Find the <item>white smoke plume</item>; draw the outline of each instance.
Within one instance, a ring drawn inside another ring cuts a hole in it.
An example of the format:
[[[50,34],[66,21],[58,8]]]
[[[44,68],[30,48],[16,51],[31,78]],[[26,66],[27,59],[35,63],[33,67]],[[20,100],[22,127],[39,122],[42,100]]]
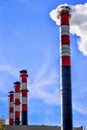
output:
[[[82,55],[86,55],[87,57],[87,3],[83,4],[79,4],[74,6],[71,6],[72,11],[71,14],[71,28],[70,26],[71,31],[70,29],[71,34],[73,34],[74,36],[74,34],[78,36],[78,49],[84,54]],[[57,8],[52,10],[50,13],[50,17],[51,17],[53,21],[55,21],[57,25],[59,25],[59,21],[57,17],[57,12],[58,6]]]

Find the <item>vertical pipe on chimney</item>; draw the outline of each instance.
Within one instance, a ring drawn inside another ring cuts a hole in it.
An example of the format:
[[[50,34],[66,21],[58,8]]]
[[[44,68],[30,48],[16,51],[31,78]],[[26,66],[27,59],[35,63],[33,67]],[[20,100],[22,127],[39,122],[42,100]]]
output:
[[[14,98],[15,110],[15,125],[20,125],[20,82],[16,81],[18,82],[14,82],[14,97],[15,99]]]
[[[9,101],[9,125],[13,125],[14,123],[14,92],[12,91],[10,91],[8,95]]]
[[[28,120],[27,113],[28,115],[27,110],[27,105],[28,107],[27,102],[27,91],[28,93],[27,86],[27,76],[28,78],[27,71],[25,70],[21,70],[23,71],[20,71],[21,85],[21,102],[22,114],[22,118],[21,116],[22,120],[22,125],[27,125]]]
[[[71,82],[71,68],[70,53],[70,38],[69,23],[69,19],[71,15],[71,10],[69,6],[65,5],[64,6],[60,6],[58,9],[58,17],[60,20],[60,35],[61,39],[60,46],[60,85],[61,101],[61,129],[64,130],[72,130],[72,97]]]

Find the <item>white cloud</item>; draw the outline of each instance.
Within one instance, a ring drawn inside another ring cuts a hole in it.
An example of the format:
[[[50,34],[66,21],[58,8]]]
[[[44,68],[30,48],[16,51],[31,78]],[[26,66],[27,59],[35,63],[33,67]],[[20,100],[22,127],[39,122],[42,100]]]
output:
[[[87,114],[87,106],[86,102],[87,96],[87,87],[86,89],[87,83],[85,82],[75,82],[77,83],[73,83],[72,85],[73,87],[72,88],[73,92],[72,90],[73,94],[72,92],[73,96],[73,100],[72,105],[73,103],[73,109],[79,112],[79,113],[86,114]]]
[[[3,102],[7,102],[8,98],[8,97],[5,96],[1,97],[0,95],[0,101]]]
[[[5,124],[8,125],[9,123],[9,118],[5,119]]]
[[[78,47],[81,52],[85,55],[87,56],[87,35],[86,37],[87,29],[86,31],[87,25],[87,3],[86,3],[82,5],[80,4],[81,5],[72,6],[72,11],[71,26],[71,33],[74,34],[75,34],[80,37],[78,40]]]
[[[83,54],[87,56],[87,38],[86,33],[87,35],[87,28],[86,30],[87,26],[87,3],[83,4],[79,4],[74,6],[71,6],[72,10],[71,17],[72,15],[71,20],[71,31],[70,29],[72,35],[73,34],[77,34],[75,35],[79,36],[77,43],[78,41],[78,48]],[[51,19],[55,21],[58,26],[59,24],[59,20],[57,18],[57,12],[58,6],[55,10],[54,8],[50,13],[50,17],[53,18]]]
[[[58,6],[57,8],[52,10],[50,13],[50,17],[51,17],[53,21],[55,21],[58,26],[60,23],[58,17],[57,19],[57,14]]]
[[[48,65],[49,64],[45,64],[44,67],[43,67],[39,70],[42,70],[38,72],[40,73],[37,73],[35,78],[34,79],[33,83],[29,85],[29,100],[33,99],[42,100],[44,103],[58,106],[59,104],[60,106],[60,86],[58,85],[59,81],[59,78],[57,81],[58,75],[57,77],[56,72],[54,68],[51,69],[49,73],[50,74],[44,75],[47,71]],[[72,106],[73,104],[73,109],[79,112],[80,113],[84,114],[87,113],[86,108],[87,108],[87,104],[85,102],[84,97],[86,100],[87,96],[87,90],[85,86],[87,86],[86,83],[80,82],[76,82],[78,83],[74,83],[72,84],[73,88],[72,87],[73,93],[73,99]],[[83,101],[83,106],[82,104]],[[78,92],[77,90],[78,88]]]
[[[73,109],[79,112],[79,113],[86,114],[87,114],[87,112],[85,108],[84,107],[84,103],[82,106],[82,103],[78,102],[74,103],[73,104]]]
[[[0,64],[0,82],[1,80],[0,87],[0,93],[1,91],[0,97],[0,101],[5,102],[7,102],[8,98],[8,93],[10,90],[11,89],[12,91],[13,88],[12,86],[12,89],[10,88],[11,86],[10,87],[8,82],[9,80],[9,75],[13,76],[14,79],[14,77],[19,79],[19,69],[16,68],[8,64]],[[3,78],[3,72],[5,76],[6,74],[6,80],[5,78],[4,76]],[[13,81],[11,84],[13,85]],[[7,80],[7,78],[8,78],[8,79]]]
[[[17,77],[19,71],[20,70],[8,64],[1,64],[0,67],[0,71],[4,71],[9,73],[10,74],[15,77]]]
[[[61,97],[60,96],[58,88],[59,89],[58,87],[60,87],[56,85],[59,84],[55,81],[57,81],[57,77],[56,72],[52,67],[51,69],[48,73],[50,74],[45,73],[47,72],[47,68],[48,68],[46,64],[45,65],[39,72],[36,76],[33,83],[29,86],[30,90],[29,98],[39,99],[48,104],[55,105],[59,105],[60,103],[60,99],[57,97]]]

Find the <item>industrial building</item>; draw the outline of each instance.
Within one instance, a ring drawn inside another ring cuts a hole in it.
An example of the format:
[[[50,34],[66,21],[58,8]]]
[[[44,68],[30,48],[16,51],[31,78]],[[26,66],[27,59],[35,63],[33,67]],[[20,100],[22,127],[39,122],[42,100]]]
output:
[[[16,126],[12,125],[7,125],[6,128],[6,130],[61,130],[61,127],[59,126],[49,126],[41,125],[43,126],[31,125],[14,125]],[[83,130],[83,127],[77,127],[72,130]]]

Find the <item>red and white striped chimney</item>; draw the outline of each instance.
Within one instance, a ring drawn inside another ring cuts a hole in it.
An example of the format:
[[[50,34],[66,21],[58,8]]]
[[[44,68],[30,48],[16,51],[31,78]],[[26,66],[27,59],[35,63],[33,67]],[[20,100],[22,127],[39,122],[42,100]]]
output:
[[[10,91],[8,96],[9,100],[9,125],[13,125],[14,123],[14,92],[12,91]]]
[[[27,125],[28,120],[27,113],[28,115],[27,108],[28,110],[27,99],[27,91],[28,93],[27,86],[27,76],[28,78],[27,71],[25,70],[21,70],[23,71],[20,71],[21,85],[21,102],[22,116],[21,114],[22,121],[22,125]]]
[[[20,89],[21,85],[20,87],[20,82],[16,81],[18,82],[14,82],[14,97],[15,111],[15,125],[20,125]]]
[[[70,46],[70,22],[71,12],[71,8],[67,5],[61,5],[60,7],[59,5],[58,12],[58,17],[60,21],[60,38],[61,36],[60,43],[60,84],[61,100],[61,130],[72,130],[73,128],[72,111],[72,95],[71,78],[71,63]]]

